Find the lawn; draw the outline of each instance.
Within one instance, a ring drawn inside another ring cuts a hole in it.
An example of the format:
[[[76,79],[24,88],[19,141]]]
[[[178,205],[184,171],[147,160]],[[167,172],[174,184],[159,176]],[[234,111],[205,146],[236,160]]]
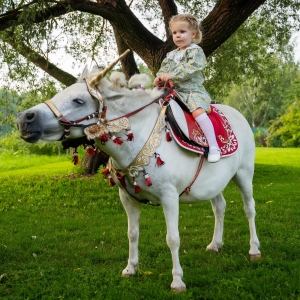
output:
[[[165,241],[166,227],[161,207],[143,206],[140,225],[140,262],[137,275],[128,279],[121,278],[121,271],[126,266],[128,254],[127,227],[126,215],[118,198],[117,187],[110,188],[100,174],[90,177],[79,176],[78,168],[72,165],[70,157],[14,156],[0,156],[0,298],[5,299],[275,299],[300,299],[300,261],[299,240],[300,234],[299,215],[300,149],[285,149],[257,148],[254,183],[254,197],[256,201],[258,235],[261,243],[262,260],[249,262],[249,232],[240,195],[232,183],[223,191],[227,204],[225,220],[224,247],[218,255],[204,251],[212,237],[214,222],[212,210],[209,202],[196,205],[181,205],[180,224],[181,241],[180,256],[188,292],[176,295],[170,291],[171,275],[171,257]]]

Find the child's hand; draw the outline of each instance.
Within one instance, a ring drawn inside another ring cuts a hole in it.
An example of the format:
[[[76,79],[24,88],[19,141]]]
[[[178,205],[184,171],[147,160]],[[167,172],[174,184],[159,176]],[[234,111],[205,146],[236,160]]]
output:
[[[165,73],[160,76],[155,78],[154,81],[154,85],[156,86],[160,86],[164,84],[166,82],[170,80],[171,80],[171,74],[167,73]]]
[[[159,86],[163,85],[164,81],[163,83],[163,80],[161,80],[161,77],[156,77],[154,80],[154,84],[155,86]]]
[[[165,73],[160,76],[160,77],[162,81],[166,82],[170,80],[171,80],[171,74],[169,73]]]

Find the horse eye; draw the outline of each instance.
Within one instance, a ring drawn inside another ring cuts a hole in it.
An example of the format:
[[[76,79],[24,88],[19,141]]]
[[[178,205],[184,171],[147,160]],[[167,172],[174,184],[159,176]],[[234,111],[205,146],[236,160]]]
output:
[[[83,105],[84,103],[85,102],[81,99],[77,98],[72,100],[74,101],[73,102],[79,105]]]

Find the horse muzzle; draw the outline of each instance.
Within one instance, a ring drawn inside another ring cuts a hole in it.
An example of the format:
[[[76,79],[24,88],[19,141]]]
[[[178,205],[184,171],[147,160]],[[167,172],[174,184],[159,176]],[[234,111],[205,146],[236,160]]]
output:
[[[17,127],[20,133],[20,137],[25,141],[31,143],[35,143],[39,141],[42,135],[42,124],[38,115],[35,111],[24,111],[26,112],[19,113],[18,116],[17,123]]]

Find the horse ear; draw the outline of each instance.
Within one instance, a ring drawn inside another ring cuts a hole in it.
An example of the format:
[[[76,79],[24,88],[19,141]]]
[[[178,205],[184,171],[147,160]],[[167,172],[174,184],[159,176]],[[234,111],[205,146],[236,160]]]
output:
[[[80,77],[78,78],[77,82],[83,82],[83,79],[88,77],[88,76],[90,72],[90,67],[87,63],[84,68]]]

